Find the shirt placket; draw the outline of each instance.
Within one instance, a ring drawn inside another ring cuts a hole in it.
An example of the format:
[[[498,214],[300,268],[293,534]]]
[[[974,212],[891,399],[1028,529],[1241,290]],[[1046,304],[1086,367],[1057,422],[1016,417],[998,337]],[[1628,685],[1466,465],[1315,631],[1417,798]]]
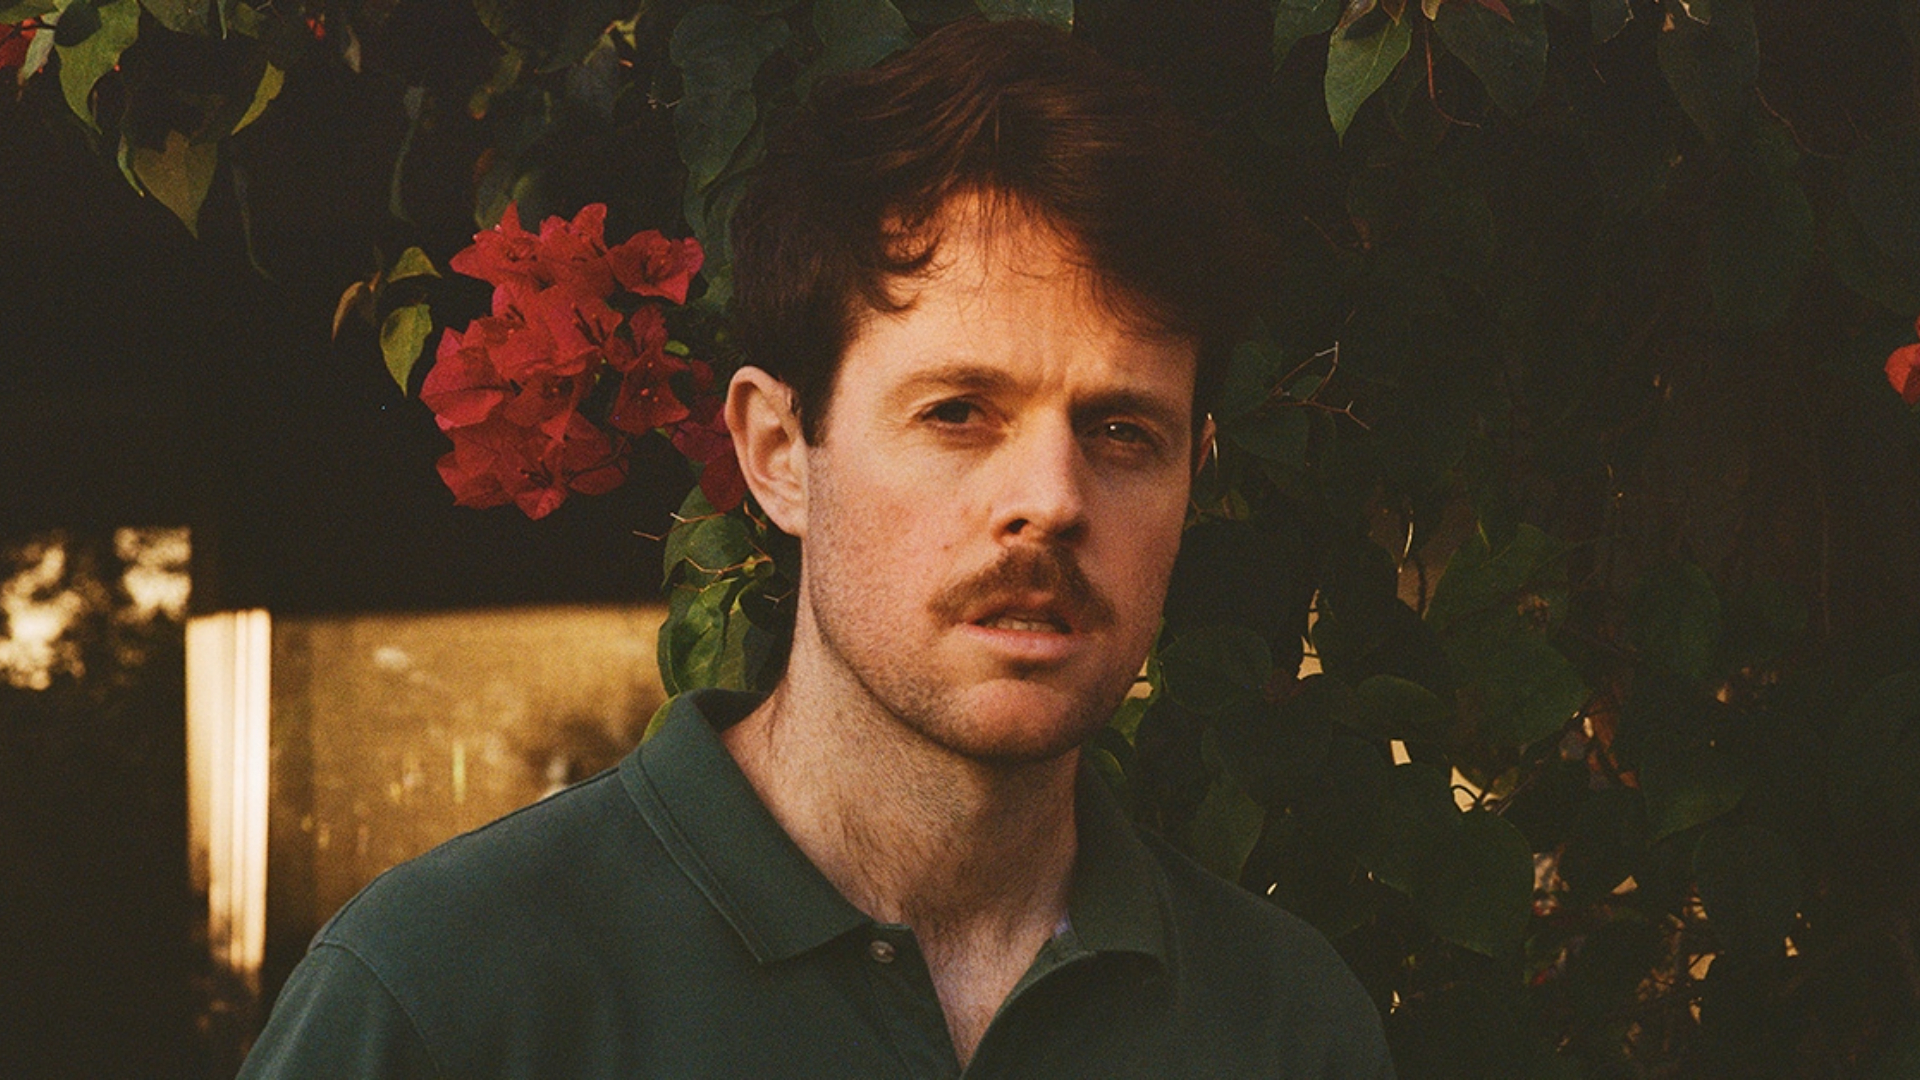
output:
[[[939,1000],[922,952],[910,928],[896,924],[876,924],[867,930],[862,960],[881,1016],[881,1023],[899,1056],[907,1076],[917,1080],[953,1080],[961,1074]]]

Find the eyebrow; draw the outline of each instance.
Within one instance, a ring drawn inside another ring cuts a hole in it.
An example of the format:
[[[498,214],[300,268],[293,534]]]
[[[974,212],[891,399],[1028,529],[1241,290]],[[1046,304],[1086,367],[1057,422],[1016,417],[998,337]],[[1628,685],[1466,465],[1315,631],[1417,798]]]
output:
[[[1015,387],[1015,380],[1003,370],[985,365],[963,362],[956,362],[916,373],[895,387],[890,397],[903,401],[930,390],[958,390],[983,393],[1008,391]]]

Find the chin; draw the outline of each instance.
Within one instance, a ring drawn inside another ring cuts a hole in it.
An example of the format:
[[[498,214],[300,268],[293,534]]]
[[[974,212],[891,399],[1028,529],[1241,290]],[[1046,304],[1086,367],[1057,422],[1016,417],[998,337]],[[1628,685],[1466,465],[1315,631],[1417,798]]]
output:
[[[1002,679],[969,689],[945,716],[925,717],[922,733],[956,753],[983,762],[1012,764],[1051,761],[1076,749],[1108,722],[1118,702],[1107,701],[1108,695],[1067,691],[1028,680]]]

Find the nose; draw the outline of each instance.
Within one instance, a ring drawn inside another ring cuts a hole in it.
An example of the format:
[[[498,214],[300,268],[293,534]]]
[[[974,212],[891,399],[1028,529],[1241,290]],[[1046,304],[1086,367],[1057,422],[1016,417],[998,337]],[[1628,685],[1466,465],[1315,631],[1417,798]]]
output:
[[[994,533],[1003,542],[1074,544],[1084,538],[1087,528],[1087,488],[1090,478],[1087,461],[1073,428],[1064,418],[1057,422],[1036,425],[1008,445],[994,517]]]

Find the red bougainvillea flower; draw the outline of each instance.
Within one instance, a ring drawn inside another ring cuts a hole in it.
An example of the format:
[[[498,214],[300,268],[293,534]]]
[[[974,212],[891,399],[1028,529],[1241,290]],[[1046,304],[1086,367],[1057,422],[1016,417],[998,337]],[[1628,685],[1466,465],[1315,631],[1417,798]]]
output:
[[[464,336],[449,328],[436,349],[436,361],[423,384],[420,397],[436,415],[436,423],[444,431],[473,426],[499,417],[521,428],[536,429],[556,438],[571,428],[576,409],[593,386],[593,375],[584,370],[569,374],[550,371],[523,372],[520,379],[510,379],[500,372],[491,355],[502,346],[500,320],[475,320]]]
[[[625,478],[625,463],[621,453],[596,426],[576,413],[559,437],[497,419],[448,431],[455,448],[439,460],[438,470],[459,505],[481,508],[512,502],[531,518],[542,518],[558,507],[571,491],[597,495],[616,488]]]
[[[546,279],[562,290],[577,297],[601,300],[614,291],[614,276],[607,262],[603,233],[607,207],[596,203],[582,208],[571,222],[556,216],[546,219],[541,226],[536,253],[536,258]]]
[[[695,240],[669,240],[657,231],[642,232],[610,251],[604,240],[606,205],[592,203],[570,219],[547,217],[536,234],[525,229],[514,206],[450,261],[453,270],[494,284],[490,315],[474,320],[464,332],[445,331],[420,395],[455,446],[438,464],[442,476],[460,505],[483,507],[511,502],[535,519],[553,511],[570,492],[603,493],[624,481],[627,438],[603,430],[579,412],[607,365],[622,376],[604,422],[632,435],[668,428],[675,445],[702,465],[702,484],[717,507],[731,508],[745,496],[717,397],[692,411],[673,389],[675,376],[704,398],[714,381],[710,367],[668,352],[668,331],[660,304],[644,303],[628,317],[607,303],[621,289],[682,304],[704,257]]]
[[[1897,349],[1890,355],[1885,368],[1886,374],[1893,388],[1908,406],[1920,405],[1920,342]],[[1920,336],[1920,319],[1916,319],[1915,333]]]
[[[503,404],[499,414],[510,422],[524,427],[536,428],[556,438],[571,429],[574,420],[579,419],[577,409],[592,387],[594,379],[586,373],[566,376],[546,375],[537,377],[520,387],[518,392]]]
[[[671,442],[682,454],[702,466],[699,481],[703,494],[716,510],[726,512],[740,505],[746,493],[746,487],[722,409],[724,397],[714,396],[695,402],[690,417],[673,427]]]
[[[548,283],[539,279],[543,273],[538,258],[539,237],[522,229],[515,205],[509,204],[496,226],[475,235],[473,245],[454,255],[448,263],[456,271],[498,286],[515,279],[534,289]]]
[[[29,46],[36,32],[36,27],[24,24],[0,24],[0,72],[21,68],[25,62]],[[23,77],[31,73],[23,73]]]
[[[704,254],[696,239],[670,240],[657,231],[649,230],[635,235],[620,245],[607,251],[606,260],[615,278],[630,291],[638,295],[663,297],[677,304],[684,303],[692,278],[703,264]]]
[[[527,322],[541,325],[547,345],[551,350],[548,362],[538,366],[565,373],[583,371],[598,359],[621,326],[622,319],[599,296],[579,296],[557,287],[543,290],[524,299],[521,309]]]
[[[495,288],[492,315],[475,321],[488,330],[490,359],[504,376],[522,383],[543,375],[579,375],[597,362],[608,341],[621,324],[619,315],[597,298],[577,299],[559,289],[536,289],[520,281],[510,279]]]
[[[486,328],[475,322],[464,336],[450,328],[444,331],[436,350],[435,363],[429,371],[420,391],[421,400],[435,413],[437,423],[443,431],[478,424],[488,419],[516,390],[514,384],[499,373],[491,361],[486,341]]]
[[[668,340],[664,318],[656,307],[646,306],[635,312],[629,323],[632,330],[632,347],[608,352],[610,362],[622,375],[622,382],[607,419],[615,427],[633,434],[642,434],[687,418],[690,410],[675,395],[670,384],[672,375],[688,370],[688,363],[664,350]]]

